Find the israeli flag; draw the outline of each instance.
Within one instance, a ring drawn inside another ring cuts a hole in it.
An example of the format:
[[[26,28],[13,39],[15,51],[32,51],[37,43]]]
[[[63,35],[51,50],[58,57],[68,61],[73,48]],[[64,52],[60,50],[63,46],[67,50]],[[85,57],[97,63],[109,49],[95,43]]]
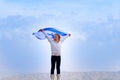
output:
[[[54,38],[54,34],[59,34],[61,38],[67,36],[67,33],[61,31],[54,28],[48,27],[50,28],[43,28],[44,32],[51,38]],[[38,31],[32,34],[36,36],[35,37],[41,40],[47,39],[46,38],[45,36],[42,32]]]

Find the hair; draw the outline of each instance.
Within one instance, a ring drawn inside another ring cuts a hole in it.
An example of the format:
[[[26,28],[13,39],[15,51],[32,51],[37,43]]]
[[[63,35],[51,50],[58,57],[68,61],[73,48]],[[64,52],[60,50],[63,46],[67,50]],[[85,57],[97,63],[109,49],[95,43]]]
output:
[[[53,35],[57,35],[60,41],[60,35],[59,34],[55,34]]]

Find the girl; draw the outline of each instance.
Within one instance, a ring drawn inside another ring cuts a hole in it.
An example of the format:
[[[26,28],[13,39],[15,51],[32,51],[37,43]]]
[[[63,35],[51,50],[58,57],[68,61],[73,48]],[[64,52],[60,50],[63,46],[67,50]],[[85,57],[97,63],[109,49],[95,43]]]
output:
[[[43,29],[38,30],[40,31],[45,35],[49,42],[51,46],[51,76],[50,74],[51,80],[54,80],[54,74],[55,66],[56,64],[57,74],[57,80],[60,80],[60,71],[61,57],[61,44],[67,37],[71,36],[71,34],[67,34],[67,36],[62,39],[61,39],[59,34],[54,34],[54,39],[53,40],[50,38],[48,36],[44,31]]]

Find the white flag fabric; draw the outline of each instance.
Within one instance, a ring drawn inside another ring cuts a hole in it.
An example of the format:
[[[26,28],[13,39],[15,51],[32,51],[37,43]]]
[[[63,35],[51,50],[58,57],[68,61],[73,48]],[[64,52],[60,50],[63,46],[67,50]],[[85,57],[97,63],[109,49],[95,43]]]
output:
[[[54,34],[59,34],[61,38],[67,36],[67,33],[66,33],[54,28],[49,27],[47,28],[43,28],[44,32],[51,38],[54,38]],[[42,40],[46,39],[45,35],[41,32],[39,31],[36,32],[32,34],[37,38],[37,39]]]

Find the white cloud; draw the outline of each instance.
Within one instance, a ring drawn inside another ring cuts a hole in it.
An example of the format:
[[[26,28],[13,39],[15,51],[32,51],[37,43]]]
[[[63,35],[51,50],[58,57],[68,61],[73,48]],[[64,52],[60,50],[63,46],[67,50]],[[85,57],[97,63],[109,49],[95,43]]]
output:
[[[1,50],[1,46],[0,48],[0,77],[4,75],[7,75],[11,70],[10,69],[5,62],[2,54],[3,54],[5,53]]]
[[[101,41],[99,41],[98,44],[98,46],[103,46],[104,43]]]
[[[84,35],[86,34],[79,32],[75,32],[75,31],[71,33],[71,37],[72,37],[76,40],[86,41],[87,39],[87,35]]]
[[[2,34],[0,34],[0,39],[2,39]]]
[[[11,40],[12,40],[12,36],[11,33],[5,32],[5,34],[3,34],[6,39]]]

